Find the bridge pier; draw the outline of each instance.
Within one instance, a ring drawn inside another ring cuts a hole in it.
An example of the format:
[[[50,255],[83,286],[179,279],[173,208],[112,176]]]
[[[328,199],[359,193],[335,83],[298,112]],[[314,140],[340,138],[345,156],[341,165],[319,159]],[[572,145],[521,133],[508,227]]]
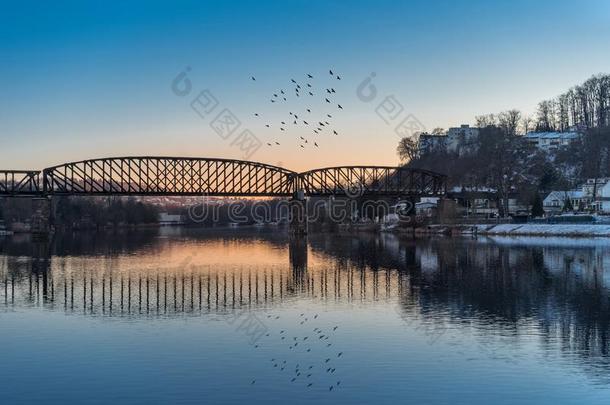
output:
[[[31,219],[31,231],[33,235],[44,236],[52,232],[53,228],[52,223],[54,205],[51,197],[32,198],[32,209],[33,211]]]
[[[300,290],[305,285],[308,263],[308,244],[306,235],[298,234],[291,234],[289,240],[289,259],[295,287]]]
[[[307,203],[302,190],[295,192],[293,196],[289,201],[290,210],[289,225],[290,233],[293,235],[306,235],[308,232],[308,226]]]

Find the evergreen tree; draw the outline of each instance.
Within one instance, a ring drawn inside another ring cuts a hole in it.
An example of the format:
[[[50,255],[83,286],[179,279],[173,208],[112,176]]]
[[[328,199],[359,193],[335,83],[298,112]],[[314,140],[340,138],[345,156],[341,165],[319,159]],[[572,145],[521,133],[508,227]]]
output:
[[[534,217],[542,217],[544,214],[543,201],[539,193],[536,193],[534,200],[532,205],[531,214]]]

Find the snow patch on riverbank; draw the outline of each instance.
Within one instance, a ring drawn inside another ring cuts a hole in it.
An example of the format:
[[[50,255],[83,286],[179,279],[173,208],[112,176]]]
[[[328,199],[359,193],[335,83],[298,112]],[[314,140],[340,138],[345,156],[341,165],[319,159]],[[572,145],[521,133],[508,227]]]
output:
[[[496,235],[521,235],[544,236],[583,236],[610,237],[610,225],[580,224],[499,224],[495,225],[475,225],[479,234]]]

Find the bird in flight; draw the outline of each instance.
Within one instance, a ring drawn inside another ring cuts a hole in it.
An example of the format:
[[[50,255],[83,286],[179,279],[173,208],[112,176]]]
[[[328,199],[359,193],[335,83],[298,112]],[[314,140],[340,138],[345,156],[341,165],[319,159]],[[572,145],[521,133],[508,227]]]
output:
[[[309,109],[306,110],[308,111],[306,112],[311,113],[311,110]]]
[[[339,109],[343,109],[343,108],[339,103],[338,106]]]
[[[255,81],[256,80],[254,76],[252,76],[251,79],[253,81]]]
[[[298,83],[293,79],[291,79],[292,83],[296,83],[294,84]]]
[[[311,74],[307,74],[308,78],[313,78],[313,76]]]
[[[314,143],[315,147],[319,147],[317,143],[315,141]]]
[[[325,101],[328,103],[330,103],[330,100],[327,98],[325,98]]]
[[[333,132],[335,135],[339,135],[338,134],[336,130],[333,130]]]
[[[308,95],[313,96],[313,93],[311,92],[308,93],[310,94]]]
[[[341,80],[340,76],[336,75],[338,76],[336,76],[337,80]]]
[[[332,77],[334,75],[332,70],[329,70],[329,73]]]
[[[280,145],[280,143],[276,141],[275,143],[276,145]]]
[[[258,117],[260,115],[258,113],[254,113],[254,116]]]

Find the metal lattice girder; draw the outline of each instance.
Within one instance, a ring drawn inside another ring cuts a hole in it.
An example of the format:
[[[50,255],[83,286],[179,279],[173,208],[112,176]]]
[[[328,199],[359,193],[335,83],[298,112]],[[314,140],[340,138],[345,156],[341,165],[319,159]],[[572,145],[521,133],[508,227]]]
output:
[[[305,194],[311,196],[322,196],[339,195],[361,196],[365,195],[378,196],[397,196],[401,195],[420,196],[442,196],[445,192],[446,176],[425,170],[402,167],[372,166],[347,166],[318,169],[299,174],[299,187],[303,189]]]
[[[255,162],[227,159],[163,157],[119,157],[97,159],[68,163],[45,169],[41,172],[33,171],[0,171],[0,195],[163,195],[186,196],[201,195],[220,196],[290,196],[301,190],[308,196],[414,196],[440,196],[446,193],[446,176],[425,170],[402,167],[374,166],[352,166],[325,168],[299,173],[278,167]]]
[[[41,191],[40,172],[36,171],[20,170],[0,170],[0,195],[8,196],[19,195],[27,196],[28,195],[38,195]]]
[[[293,192],[297,173],[278,167],[254,162],[224,159],[153,157],[120,157],[80,161],[44,169],[44,192],[49,194],[88,195],[174,195],[181,196],[198,195],[221,196],[290,196]]]

